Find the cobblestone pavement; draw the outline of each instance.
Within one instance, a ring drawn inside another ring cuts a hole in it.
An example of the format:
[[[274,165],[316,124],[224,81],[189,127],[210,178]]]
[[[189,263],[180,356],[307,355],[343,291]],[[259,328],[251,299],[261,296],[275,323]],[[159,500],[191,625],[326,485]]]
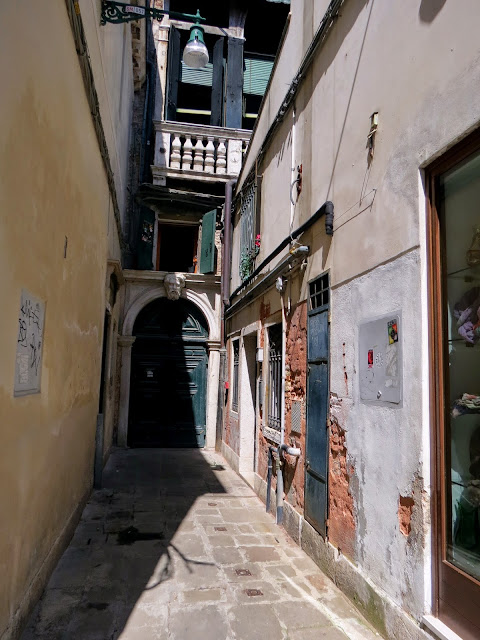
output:
[[[113,450],[105,471],[103,489],[94,491],[68,548],[62,556],[21,640],[230,640],[346,640],[371,640],[379,638],[336,587],[275,523],[253,491],[229,467],[220,454],[195,450]]]

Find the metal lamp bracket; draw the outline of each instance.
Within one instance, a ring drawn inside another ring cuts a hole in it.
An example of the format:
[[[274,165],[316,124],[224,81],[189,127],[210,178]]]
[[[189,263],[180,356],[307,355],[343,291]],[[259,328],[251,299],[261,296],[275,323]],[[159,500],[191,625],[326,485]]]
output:
[[[151,7],[143,7],[116,1],[117,0],[102,0],[101,9],[101,17],[100,24],[105,26],[107,22],[114,24],[118,24],[137,20],[149,17],[157,20],[161,22],[166,15],[176,19],[180,19],[190,22],[205,22],[206,20],[197,13],[197,15],[185,14],[158,9]]]

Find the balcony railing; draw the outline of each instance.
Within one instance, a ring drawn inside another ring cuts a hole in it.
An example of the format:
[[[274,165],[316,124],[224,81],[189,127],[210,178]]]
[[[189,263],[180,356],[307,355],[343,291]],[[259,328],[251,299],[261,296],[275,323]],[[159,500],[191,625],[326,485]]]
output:
[[[241,168],[243,156],[251,136],[250,131],[200,125],[196,125],[173,122],[155,122],[156,135],[154,163],[152,167],[153,179],[154,184],[165,184],[166,177],[186,177],[206,181],[227,180],[238,176]]]

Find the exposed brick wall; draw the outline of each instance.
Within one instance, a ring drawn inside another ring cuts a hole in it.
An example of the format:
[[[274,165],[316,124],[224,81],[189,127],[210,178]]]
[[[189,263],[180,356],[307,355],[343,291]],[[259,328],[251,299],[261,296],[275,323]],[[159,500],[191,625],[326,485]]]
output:
[[[330,436],[329,471],[329,521],[328,534],[330,542],[339,549],[348,557],[354,561],[355,555],[355,522],[353,497],[350,491],[350,480],[354,471],[353,467],[349,466],[347,460],[346,433],[334,417],[331,421]]]
[[[286,335],[286,370],[285,393],[285,443],[294,446],[300,447],[302,452],[300,459],[285,455],[284,478],[284,484],[288,502],[296,509],[303,513],[304,503],[304,466],[306,439],[306,413],[305,408],[307,377],[307,305],[305,301],[294,307],[287,320]],[[292,433],[292,407],[294,402],[300,402],[302,407],[301,416],[301,433]]]

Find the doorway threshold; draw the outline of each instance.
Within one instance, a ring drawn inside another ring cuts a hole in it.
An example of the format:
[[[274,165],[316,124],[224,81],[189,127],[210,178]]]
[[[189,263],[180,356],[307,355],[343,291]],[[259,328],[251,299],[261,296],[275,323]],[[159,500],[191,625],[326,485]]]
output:
[[[425,615],[422,620],[423,624],[427,630],[431,632],[436,639],[441,640],[462,640],[462,638],[451,629],[447,625],[437,618],[431,615]]]

